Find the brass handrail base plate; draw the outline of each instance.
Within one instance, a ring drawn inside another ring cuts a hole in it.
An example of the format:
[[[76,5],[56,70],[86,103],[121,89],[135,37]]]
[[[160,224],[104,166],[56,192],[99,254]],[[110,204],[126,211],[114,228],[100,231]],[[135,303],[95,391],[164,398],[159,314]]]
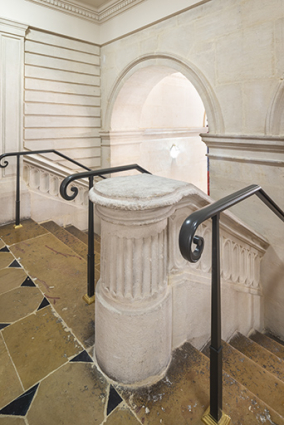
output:
[[[209,425],[227,425],[231,424],[231,418],[223,412],[222,411],[222,416],[220,420],[217,422],[210,414],[210,406],[206,411],[204,415],[201,419],[204,424]]]
[[[86,294],[83,296],[83,300],[89,305],[95,302],[95,295],[94,295],[91,297],[88,296],[88,294]]]
[[[23,227],[23,225],[22,224],[16,225],[15,223],[14,228],[14,229],[18,229]]]

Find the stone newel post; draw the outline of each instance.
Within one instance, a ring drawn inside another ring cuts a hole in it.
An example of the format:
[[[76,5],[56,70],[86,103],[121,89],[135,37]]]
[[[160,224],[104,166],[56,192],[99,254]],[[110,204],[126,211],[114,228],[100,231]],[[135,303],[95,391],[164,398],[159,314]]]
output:
[[[185,183],[150,175],[142,175],[113,178],[98,182],[90,192],[90,198],[96,205],[96,213],[101,219],[101,278],[96,287],[95,324],[95,354],[101,369],[114,380],[128,384],[141,382],[162,373],[168,366],[171,356],[172,312],[172,297],[167,280],[167,219],[172,210],[172,206],[177,200],[177,193]]]

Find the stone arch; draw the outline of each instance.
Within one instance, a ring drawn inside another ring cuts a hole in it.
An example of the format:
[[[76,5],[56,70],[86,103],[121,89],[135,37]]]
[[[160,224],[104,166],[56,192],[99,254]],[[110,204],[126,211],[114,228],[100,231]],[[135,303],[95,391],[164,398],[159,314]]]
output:
[[[284,130],[284,107],[283,109],[284,103],[284,80],[281,79],[277,87],[271,102],[267,115],[265,125],[265,134],[268,135],[277,136],[283,134]]]
[[[143,56],[129,64],[121,73],[114,84],[108,99],[106,112],[104,122],[104,131],[111,131],[111,121],[115,103],[120,92],[134,74],[138,72],[147,72],[147,68],[155,69],[160,71],[152,74],[153,81],[149,80],[149,84],[155,85],[155,78],[161,79],[162,74],[165,76],[175,72],[179,72],[185,76],[194,86],[203,102],[207,115],[209,126],[209,132],[213,134],[224,133],[224,122],[220,106],[216,96],[210,84],[204,75],[196,66],[177,57],[171,56],[164,54],[156,54]],[[136,86],[135,90],[140,90]]]

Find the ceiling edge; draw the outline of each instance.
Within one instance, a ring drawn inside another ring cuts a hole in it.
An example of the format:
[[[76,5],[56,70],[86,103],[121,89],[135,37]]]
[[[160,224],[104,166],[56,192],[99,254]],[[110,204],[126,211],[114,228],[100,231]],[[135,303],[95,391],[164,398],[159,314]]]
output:
[[[97,23],[101,23],[106,21],[111,18],[121,13],[127,9],[145,0],[118,0],[113,4],[109,6],[104,7],[99,11],[92,8],[89,8],[75,2],[67,0],[25,0],[28,1],[33,2],[44,6],[53,8],[65,13],[74,15],[80,18],[92,21]]]

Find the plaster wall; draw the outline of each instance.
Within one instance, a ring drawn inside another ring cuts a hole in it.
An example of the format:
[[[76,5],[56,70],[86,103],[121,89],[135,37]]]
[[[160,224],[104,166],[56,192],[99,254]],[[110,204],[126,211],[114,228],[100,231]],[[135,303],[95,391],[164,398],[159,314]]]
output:
[[[103,130],[109,130],[111,113],[115,99],[122,84],[135,72],[149,65],[168,65],[182,73],[194,84],[204,104],[208,118],[209,134],[218,142],[218,146],[210,144],[204,136],[203,141],[209,146],[210,158],[210,184],[212,197],[218,199],[240,188],[253,183],[260,184],[280,206],[284,209],[283,188],[284,181],[283,142],[284,130],[283,121],[283,93],[284,3],[280,0],[259,1],[255,0],[213,0],[143,29],[125,37],[102,46],[102,108]],[[266,207],[259,205],[258,201],[250,200],[235,208],[235,213],[268,238],[271,247],[263,260],[263,276],[262,281],[265,297],[265,326],[283,338],[284,332],[282,324],[284,319],[283,306],[284,297],[283,274],[284,254],[283,241],[284,231],[283,224],[268,211]],[[223,136],[229,138],[231,142],[229,148],[222,140]],[[253,141],[248,144],[242,142],[247,136]],[[277,147],[272,147],[275,136],[277,140]]]
[[[263,1],[261,8],[258,1],[227,0],[225,4],[220,0],[214,0],[138,31],[106,45],[102,46],[102,105],[104,129],[108,129],[109,123],[108,109],[112,107],[112,97],[117,95],[115,88],[120,79],[131,75],[131,71],[143,68],[148,59],[156,59],[156,65],[163,54],[176,61],[172,65],[177,67],[182,64],[189,69],[193,64],[199,75],[204,77],[216,96],[221,111],[208,111],[208,94],[191,79],[203,101],[207,114],[221,114],[224,124],[224,129],[221,125],[217,127],[208,116],[210,132],[234,134],[263,134],[267,112],[283,72],[283,60],[280,55],[282,39],[282,27],[281,23],[284,18],[283,2],[279,0]]]

